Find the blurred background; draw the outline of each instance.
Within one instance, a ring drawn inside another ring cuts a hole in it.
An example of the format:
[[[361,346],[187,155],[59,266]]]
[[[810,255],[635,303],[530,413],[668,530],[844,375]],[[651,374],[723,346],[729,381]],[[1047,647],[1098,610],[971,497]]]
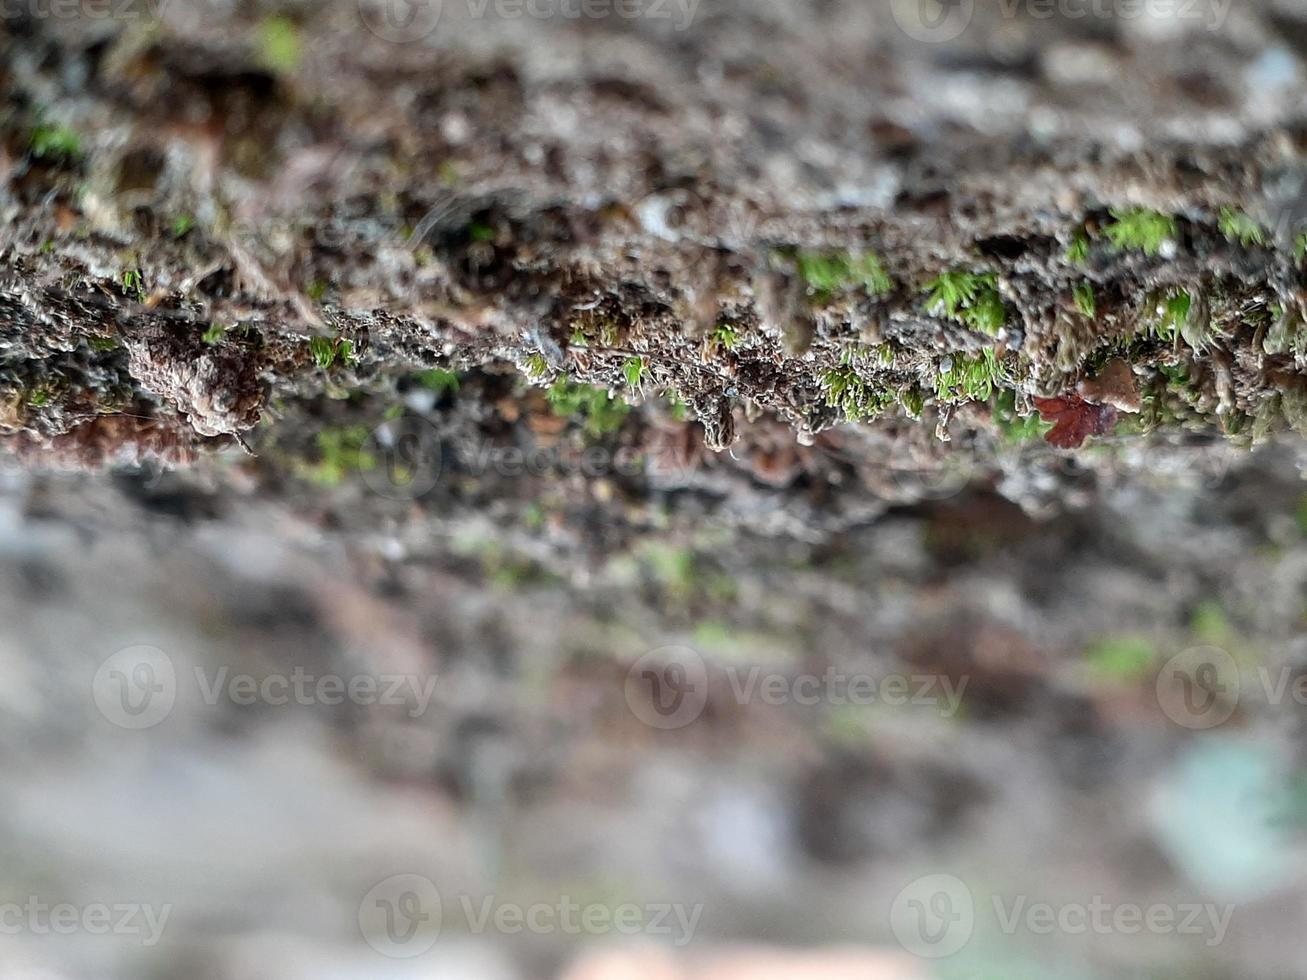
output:
[[[249,443],[170,467],[127,464],[88,445],[6,455],[0,478],[0,973],[5,980],[446,980],[723,980],[727,978],[1276,980],[1307,975],[1307,530],[1306,445],[1289,437],[1248,451],[1200,434],[1106,439],[1074,456],[1035,443],[986,442],[943,460],[930,435],[839,429],[799,447],[788,427],[761,418],[726,455],[677,444],[648,407],[633,407],[624,432],[651,433],[660,467],[628,472],[614,452],[631,441],[561,421],[521,374],[506,364],[342,392],[283,392]],[[673,185],[647,144],[703,144],[679,162],[755,181],[759,198],[827,208],[891,206],[907,166],[949,178],[952,147],[1083,137],[1128,153],[1168,138],[1226,147],[1299,118],[1307,21],[1299,3],[854,0],[372,3],[118,2],[9,0],[1,14],[3,82],[48,106],[52,155],[75,128],[91,158],[83,200],[130,228],[123,163],[138,154],[151,207],[210,223],[219,212],[248,251],[240,276],[289,271],[300,211],[333,215],[327,232],[383,238],[353,195],[393,179],[385,155],[407,146],[406,178],[461,182],[469,194],[510,184],[575,198]],[[401,267],[352,268],[342,257],[322,284],[296,267],[310,301],[371,308],[409,287]],[[397,411],[424,428],[416,475],[381,467],[366,446]],[[708,92],[722,116],[668,113],[662,95]],[[36,206],[2,154],[6,221]],[[476,454],[488,446],[546,453],[543,468]],[[586,147],[588,166],[560,176],[554,143]],[[329,115],[360,142],[344,149],[319,138]],[[649,234],[676,234],[651,211],[637,216]]]

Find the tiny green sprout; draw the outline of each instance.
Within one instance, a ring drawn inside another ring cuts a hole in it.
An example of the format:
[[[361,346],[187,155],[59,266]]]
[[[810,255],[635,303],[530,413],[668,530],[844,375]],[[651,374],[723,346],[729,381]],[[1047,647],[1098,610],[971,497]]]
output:
[[[1066,261],[1073,264],[1080,264],[1086,261],[1089,255],[1090,243],[1088,235],[1082,230],[1078,230],[1072,237],[1071,243],[1066,250],[1065,255]]]
[[[227,326],[221,323],[213,323],[206,329],[201,338],[202,342],[208,345],[213,345],[220,341],[227,331]]]
[[[735,326],[729,323],[720,323],[709,336],[710,346],[718,347],[727,351],[733,351],[738,341],[738,332]]]
[[[1224,206],[1221,211],[1218,223],[1221,233],[1232,240],[1236,240],[1245,246],[1258,245],[1265,245],[1267,240],[1265,231],[1255,220],[1246,214]]]
[[[1111,214],[1114,220],[1104,228],[1104,232],[1117,251],[1137,249],[1152,257],[1159,254],[1164,244],[1178,236],[1178,225],[1173,217],[1145,208],[1112,209]]]
[[[72,162],[79,158],[82,152],[80,138],[74,129],[64,125],[41,123],[33,129],[30,139],[30,149],[33,157]]]
[[[40,387],[28,393],[27,403],[30,407],[37,408],[45,407],[49,402],[51,397],[51,393],[49,389],[44,387]]]
[[[124,292],[140,301],[145,300],[145,293],[142,273],[138,270],[127,270],[122,273],[121,282]]]
[[[1073,290],[1073,295],[1075,304],[1080,313],[1087,318],[1092,319],[1096,316],[1096,296],[1092,284],[1085,282],[1076,285]]]
[[[636,356],[632,356],[625,361],[623,368],[623,373],[629,387],[636,389],[640,387],[645,368],[645,364],[643,358]]]
[[[347,366],[354,366],[357,362],[357,358],[355,348],[352,341],[345,339],[340,339],[337,343],[337,348],[340,359],[343,364]]]
[[[433,368],[418,374],[416,379],[422,386],[441,394],[446,392],[454,393],[460,389],[460,380],[457,372],[448,369],[438,368]]]
[[[919,419],[924,411],[925,395],[914,386],[903,389],[900,393],[899,399],[906,413],[914,419]]]
[[[952,355],[944,359],[940,366],[940,372],[937,382],[937,400],[941,402],[972,401],[988,401],[999,384],[1001,376],[1001,366],[993,349],[986,349],[974,356]]]
[[[588,346],[588,339],[583,329],[577,326],[572,332],[569,343],[573,346],[582,347]]]
[[[846,366],[824,372],[821,381],[825,400],[827,404],[840,410],[849,421],[858,422],[877,416],[888,406],[889,398],[887,393],[874,388],[858,375],[852,367]]]
[[[317,366],[322,370],[326,370],[332,367],[338,356],[337,342],[330,338],[315,336],[310,339],[309,344],[310,353]]]
[[[1193,304],[1193,296],[1185,290],[1174,290],[1164,295],[1159,302],[1157,310],[1157,319],[1154,325],[1154,332],[1163,339],[1172,341],[1178,338],[1182,329],[1189,319]]]
[[[274,16],[263,19],[259,26],[259,54],[261,63],[268,69],[281,74],[291,74],[299,67],[302,57],[302,43],[299,29],[293,21],[283,16]]]
[[[984,274],[953,270],[942,274],[927,284],[927,310],[931,315],[948,317],[963,323],[972,329],[990,336],[998,335],[1004,324],[1006,313],[997,285],[997,277],[993,274]]]
[[[488,224],[480,222],[475,222],[468,226],[469,237],[476,242],[494,242],[495,234],[493,227]]]
[[[190,215],[184,214],[175,218],[172,224],[172,232],[175,238],[181,238],[188,234],[195,226],[195,219]]]
[[[533,380],[539,380],[545,377],[549,374],[549,367],[548,363],[540,353],[530,354],[526,359],[525,366],[526,375]]]
[[[1307,232],[1301,232],[1298,236],[1295,242],[1294,251],[1295,256],[1300,262],[1307,258]]]
[[[819,303],[827,303],[837,292],[861,287],[869,296],[879,296],[892,290],[892,281],[878,255],[870,250],[855,254],[846,252],[800,252],[797,258],[798,273],[808,286],[810,296]]]
[[[320,303],[325,295],[328,288],[328,283],[322,279],[316,279],[307,286],[305,291],[308,297],[315,303]]]

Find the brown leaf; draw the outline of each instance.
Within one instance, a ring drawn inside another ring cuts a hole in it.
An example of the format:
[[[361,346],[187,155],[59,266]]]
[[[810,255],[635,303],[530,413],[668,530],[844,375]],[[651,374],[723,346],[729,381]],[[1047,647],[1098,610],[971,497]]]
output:
[[[1059,448],[1072,449],[1080,448],[1087,437],[1106,434],[1116,421],[1116,409],[1109,405],[1095,405],[1084,400],[1080,395],[1072,393],[1058,398],[1034,398],[1033,402],[1043,420],[1054,423],[1054,427],[1044,436],[1047,442]]]

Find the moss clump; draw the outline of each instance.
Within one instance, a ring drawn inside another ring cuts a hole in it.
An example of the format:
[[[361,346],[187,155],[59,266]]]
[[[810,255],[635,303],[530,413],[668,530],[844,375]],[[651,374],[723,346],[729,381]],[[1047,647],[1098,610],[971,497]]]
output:
[[[994,351],[987,349],[974,356],[953,355],[944,359],[940,366],[936,392],[937,400],[943,403],[965,401],[988,401],[1001,382],[1001,366]]]
[[[1138,250],[1149,256],[1157,256],[1165,243],[1176,238],[1178,234],[1178,225],[1173,217],[1150,209],[1135,208],[1131,209],[1111,209],[1113,221],[1104,228],[1104,233],[1116,251]]]
[[[1090,240],[1088,236],[1082,229],[1073,234],[1072,240],[1065,253],[1066,261],[1073,264],[1081,264],[1087,260],[1089,254]]]
[[[435,368],[419,373],[415,378],[418,384],[440,394],[447,392],[453,393],[458,391],[460,387],[460,380],[457,372],[447,369]]]
[[[316,435],[316,446],[319,459],[313,462],[301,461],[296,465],[296,472],[303,478],[324,487],[337,487],[352,473],[373,470],[377,464],[376,458],[364,448],[370,437],[368,427],[360,425],[324,429]]]
[[[74,163],[82,157],[81,141],[77,132],[68,126],[48,123],[40,123],[32,131],[29,141],[30,152],[36,158],[65,163]]]
[[[1085,282],[1073,287],[1073,297],[1076,307],[1082,315],[1092,320],[1096,314],[1096,296],[1092,284]]]
[[[630,389],[640,389],[645,369],[644,359],[638,356],[632,356],[627,359],[623,366],[623,374]]]
[[[1052,427],[1051,423],[1044,422],[1037,413],[1024,416],[1019,413],[1016,406],[1016,391],[1009,389],[997,391],[992,408],[992,415],[1000,436],[1004,442],[1015,446],[1037,441]]]
[[[1218,225],[1222,234],[1231,239],[1238,241],[1245,246],[1258,245],[1265,245],[1267,240],[1265,231],[1256,221],[1246,214],[1239,211],[1226,207],[1221,210]]]
[[[887,408],[893,399],[886,390],[876,388],[863,379],[851,366],[846,365],[823,373],[821,381],[824,398],[827,404],[840,410],[849,421],[861,421],[876,417]]]
[[[1006,311],[997,288],[997,276],[991,273],[977,273],[955,270],[942,274],[927,284],[928,294],[926,308],[931,315],[948,317],[962,323],[972,329],[989,336],[996,336],[1004,326]]]
[[[320,337],[315,336],[309,340],[309,351],[316,365],[324,371],[333,367],[338,361],[347,366],[353,364],[355,360],[353,343],[345,339]]]
[[[798,272],[807,285],[810,298],[819,304],[827,302],[840,292],[860,288],[873,297],[888,293],[894,286],[878,255],[869,251],[856,254],[848,252],[801,252],[797,257]]]
[[[721,349],[728,351],[733,351],[738,342],[738,332],[735,326],[729,323],[721,323],[709,334],[708,343],[710,348]]]
[[[572,383],[560,378],[548,389],[547,398],[555,414],[561,417],[584,417],[585,430],[596,436],[618,431],[629,411],[629,406],[611,397],[608,391],[599,387]]]

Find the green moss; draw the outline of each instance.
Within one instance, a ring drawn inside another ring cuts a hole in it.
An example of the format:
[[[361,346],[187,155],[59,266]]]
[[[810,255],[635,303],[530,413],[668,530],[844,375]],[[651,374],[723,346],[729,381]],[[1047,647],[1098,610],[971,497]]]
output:
[[[1295,242],[1294,251],[1295,257],[1300,261],[1307,259],[1307,231],[1299,234]]]
[[[733,351],[738,341],[738,332],[734,325],[727,323],[720,323],[711,333],[708,339],[711,346],[729,351]]]
[[[1096,297],[1092,283],[1084,282],[1075,286],[1073,290],[1073,296],[1075,304],[1080,313],[1087,318],[1092,319],[1096,316]]]
[[[138,301],[144,301],[146,297],[142,273],[137,269],[123,271],[121,278],[121,283],[124,293]]]
[[[636,389],[640,388],[645,368],[644,359],[638,356],[632,356],[626,360],[623,366],[623,374],[629,387]]]
[[[1231,239],[1238,241],[1245,246],[1258,245],[1265,245],[1267,240],[1265,231],[1258,223],[1244,212],[1225,207],[1221,211],[1218,225],[1222,234]]]
[[[1176,341],[1189,319],[1193,304],[1193,296],[1186,290],[1172,290],[1162,294],[1156,298],[1156,309],[1155,316],[1150,325],[1151,331],[1160,338],[1172,342]]]
[[[82,151],[80,138],[76,131],[66,125],[40,123],[32,131],[29,142],[30,151],[34,157],[68,163],[75,162],[81,158]]]
[[[259,60],[264,67],[281,74],[290,74],[295,72],[301,63],[303,51],[299,28],[292,20],[283,16],[274,16],[263,19],[259,26]]]
[[[619,400],[613,399],[605,389],[588,385],[572,383],[561,377],[548,389],[547,397],[555,414],[561,417],[584,417],[586,430],[596,436],[618,431],[629,411],[629,406]]]
[[[201,338],[203,343],[210,345],[218,343],[226,333],[228,329],[226,325],[219,323],[213,323],[206,329]]]
[[[472,241],[477,242],[493,242],[495,238],[495,231],[491,225],[481,222],[474,222],[468,226],[468,234]]]
[[[1173,217],[1145,208],[1112,209],[1111,214],[1114,220],[1104,228],[1104,232],[1116,251],[1139,250],[1150,256],[1159,254],[1165,242],[1175,239],[1178,234],[1178,225]]]
[[[313,462],[300,461],[295,470],[303,478],[322,486],[331,487],[340,485],[352,473],[373,470],[377,464],[375,457],[363,448],[368,442],[370,433],[365,425],[349,426],[323,429],[316,436],[316,446],[319,459]]]
[[[323,370],[327,370],[331,368],[338,362],[347,366],[354,364],[356,360],[354,347],[351,341],[339,338],[331,338],[316,336],[309,339],[309,347],[310,353],[316,365]]]
[[[193,216],[189,215],[180,215],[174,219],[172,226],[172,230],[174,237],[181,238],[190,232],[195,226],[195,220]]]
[[[848,421],[861,421],[876,417],[886,409],[892,400],[888,392],[874,387],[866,381],[850,366],[845,365],[837,369],[827,371],[822,374],[823,395],[827,404],[840,410]]]
[[[415,380],[422,386],[441,394],[448,392],[453,394],[460,389],[460,380],[457,372],[448,369],[434,368],[417,374]]]
[[[550,369],[548,363],[541,354],[536,353],[528,356],[526,359],[524,368],[527,376],[533,380],[540,380],[546,377],[550,374]]]
[[[859,288],[871,296],[878,296],[890,292],[893,284],[878,255],[868,250],[860,253],[840,252],[808,252],[799,252],[797,259],[798,273],[808,286],[809,296],[819,304],[826,303],[838,293]]]
[[[669,412],[673,419],[679,421],[683,421],[687,418],[688,412],[688,406],[677,390],[673,389],[669,389],[663,394],[669,405]]]
[[[1082,264],[1088,259],[1090,244],[1089,237],[1082,229],[1073,234],[1072,240],[1065,253],[1066,261],[1073,264]]]
[[[1195,639],[1203,643],[1220,646],[1228,646],[1233,637],[1233,631],[1226,614],[1220,603],[1214,600],[1204,600],[1195,607],[1190,620],[1190,629]]]
[[[1001,382],[1001,366],[993,350],[987,349],[974,356],[952,355],[943,362],[937,382],[936,396],[939,402],[978,401],[988,401]]]
[[[1147,675],[1156,659],[1156,650],[1147,638],[1131,635],[1104,637],[1086,651],[1085,660],[1093,675],[1106,681],[1127,682],[1138,681]]]
[[[321,303],[328,289],[328,284],[325,280],[317,279],[312,282],[307,286],[305,291],[307,296],[315,303]]]
[[[997,335],[1004,325],[1006,313],[997,285],[997,277],[993,274],[984,274],[955,270],[943,274],[926,284],[928,294],[926,308],[931,315],[948,317],[962,323],[976,331],[991,336]]]
[[[1052,427],[1051,423],[1043,422],[1036,412],[1023,416],[1016,410],[1016,392],[1010,388],[997,391],[992,408],[993,418],[1003,441],[1012,445],[1020,445],[1037,441]]]

